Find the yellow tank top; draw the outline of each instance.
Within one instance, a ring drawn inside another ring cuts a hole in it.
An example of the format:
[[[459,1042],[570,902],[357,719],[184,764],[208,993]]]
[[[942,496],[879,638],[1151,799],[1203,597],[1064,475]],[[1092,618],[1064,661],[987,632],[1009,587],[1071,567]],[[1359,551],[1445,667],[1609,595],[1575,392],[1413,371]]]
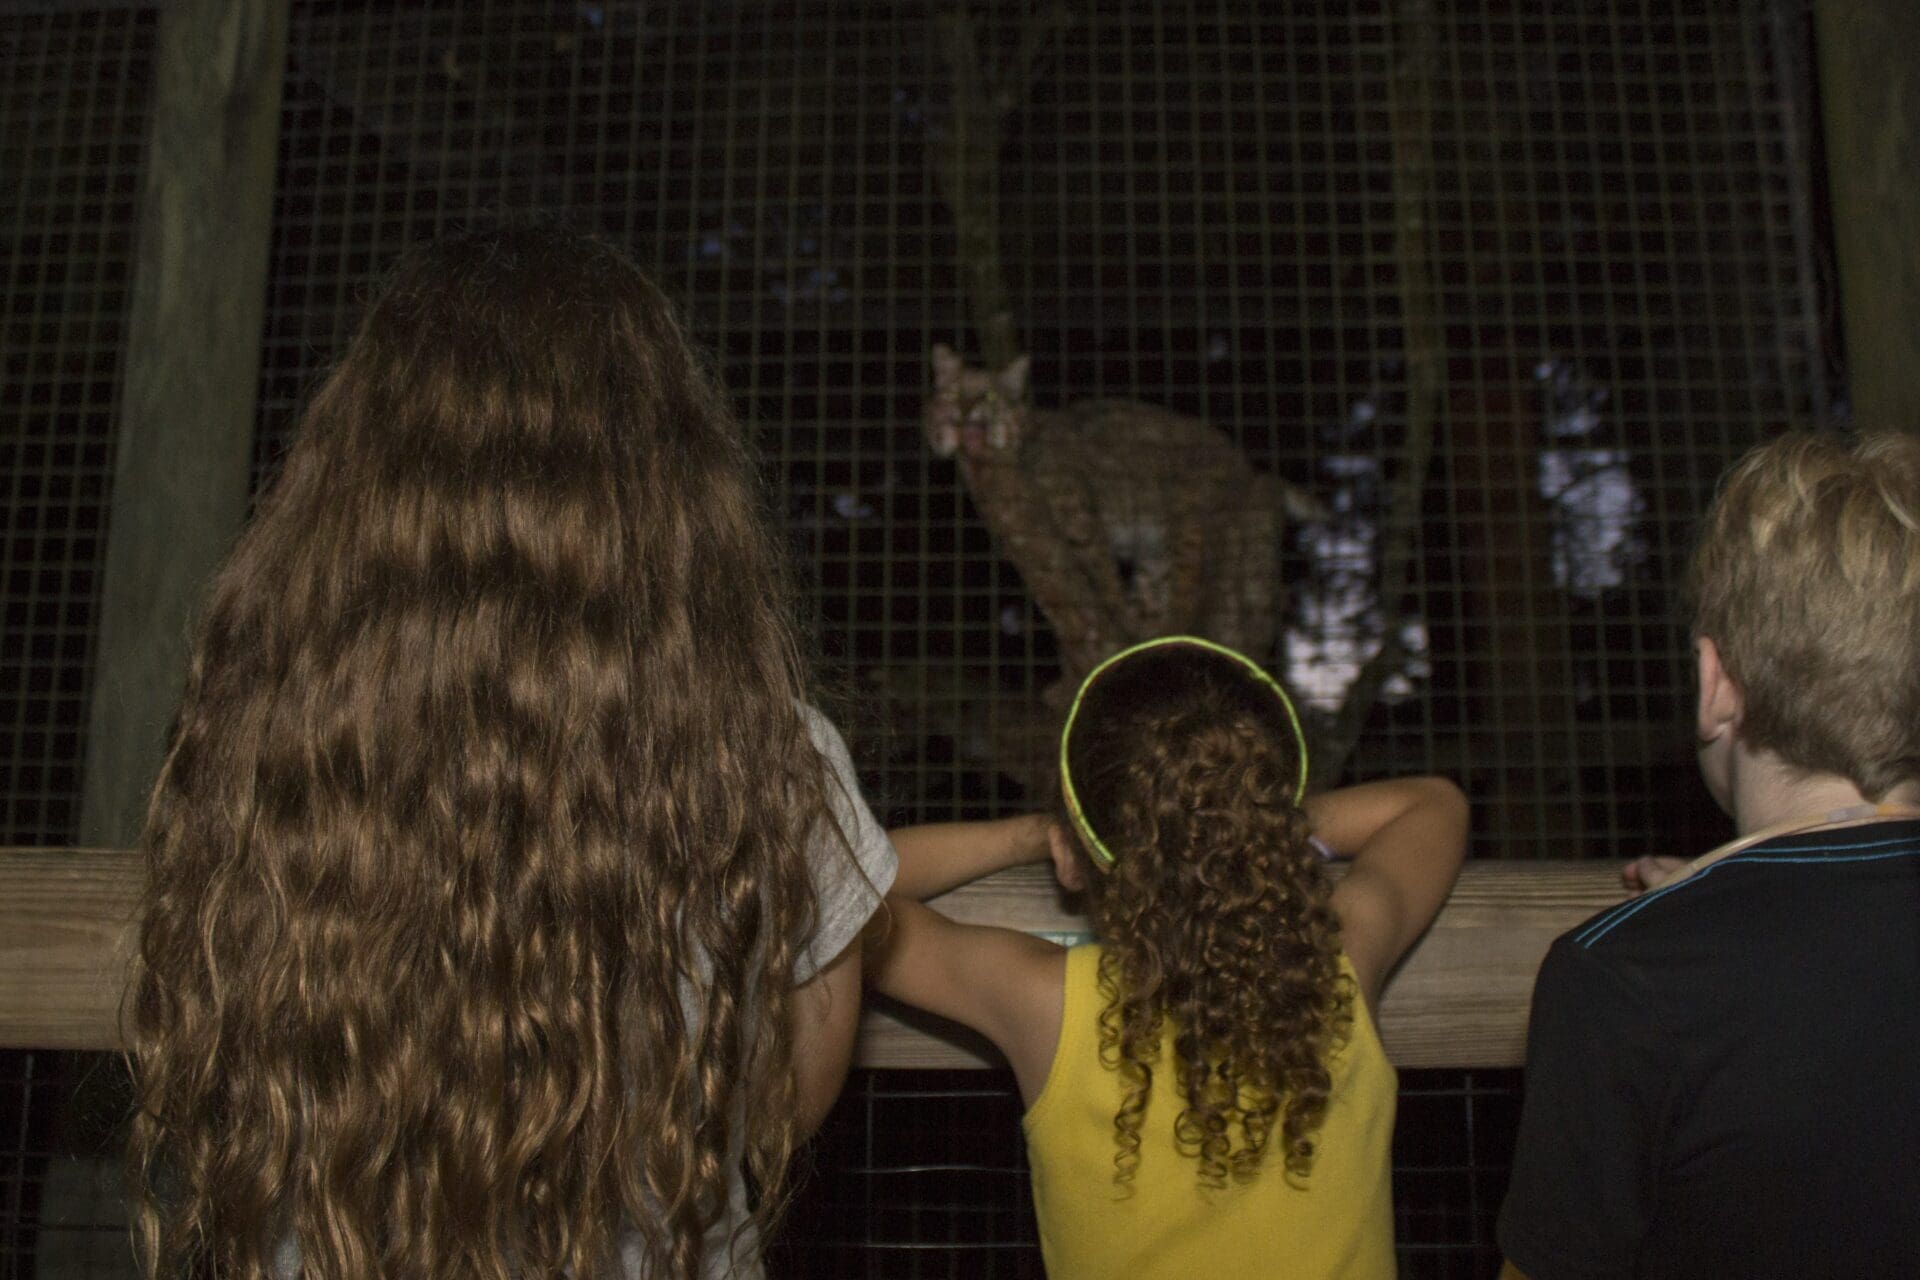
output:
[[[1172,1129],[1181,1107],[1170,1070],[1157,1076],[1143,1121],[1140,1161],[1130,1187],[1115,1185],[1113,1120],[1126,1091],[1119,1073],[1099,1061],[1099,946],[1089,944],[1068,952],[1061,1037],[1046,1081],[1024,1119],[1041,1245],[1049,1280],[1231,1280],[1238,1277],[1391,1279],[1396,1273],[1392,1234],[1390,1163],[1397,1083],[1363,1000],[1356,996],[1350,1039],[1330,1062],[1331,1098],[1306,1182],[1289,1181],[1277,1156],[1270,1154],[1253,1180],[1216,1189],[1201,1186],[1196,1159],[1177,1150]]]

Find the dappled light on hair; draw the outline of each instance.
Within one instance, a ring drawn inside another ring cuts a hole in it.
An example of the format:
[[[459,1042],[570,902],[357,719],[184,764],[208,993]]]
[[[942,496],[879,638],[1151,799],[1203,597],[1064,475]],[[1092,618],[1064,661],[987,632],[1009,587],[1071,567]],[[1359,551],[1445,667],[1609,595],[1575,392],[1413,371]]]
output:
[[[141,1103],[132,1141],[138,1224],[148,1274],[262,1275],[290,1239],[308,1277],[486,1277],[618,1274],[621,1229],[636,1229],[652,1275],[694,1275],[741,1147],[761,1193],[755,1227],[776,1215],[792,1146],[791,971],[816,915],[805,847],[828,813],[821,764],[800,720],[801,673],[740,430],[660,293],[615,250],[561,231],[521,230],[444,240],[405,261],[305,413],[283,473],[213,586],[143,841],[150,875],[129,1017]]]
[[[1752,748],[1774,752],[1790,767],[1845,777],[1874,801],[1920,774],[1920,438],[1888,431],[1853,439],[1830,434],[1789,433],[1752,452],[1729,473],[1702,532],[1691,575],[1695,633],[1714,639],[1729,675],[1745,696],[1740,736]]]

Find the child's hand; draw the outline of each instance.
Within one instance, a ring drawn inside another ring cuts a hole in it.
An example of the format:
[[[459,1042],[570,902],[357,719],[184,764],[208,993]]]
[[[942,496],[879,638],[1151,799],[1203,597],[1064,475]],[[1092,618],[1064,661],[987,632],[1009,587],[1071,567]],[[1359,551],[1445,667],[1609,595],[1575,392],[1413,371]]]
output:
[[[1052,816],[1047,813],[1034,813],[1007,820],[1022,862],[1043,862],[1049,860],[1051,853],[1051,832],[1058,827]]]
[[[1653,889],[1668,881],[1690,863],[1689,859],[1664,856],[1647,856],[1628,862],[1622,869],[1622,882],[1625,887],[1637,893]]]

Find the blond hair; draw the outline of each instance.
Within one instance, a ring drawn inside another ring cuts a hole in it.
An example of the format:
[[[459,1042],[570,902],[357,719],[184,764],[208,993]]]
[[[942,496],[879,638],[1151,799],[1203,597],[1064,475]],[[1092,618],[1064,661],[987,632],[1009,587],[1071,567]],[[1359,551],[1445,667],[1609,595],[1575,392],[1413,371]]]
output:
[[[1789,433],[1753,450],[1728,473],[1706,520],[1691,571],[1695,634],[1715,640],[1724,666],[1745,699],[1741,740],[1803,770],[1844,776],[1872,800],[1920,774],[1920,436],[1884,431],[1854,439],[1830,434]]]

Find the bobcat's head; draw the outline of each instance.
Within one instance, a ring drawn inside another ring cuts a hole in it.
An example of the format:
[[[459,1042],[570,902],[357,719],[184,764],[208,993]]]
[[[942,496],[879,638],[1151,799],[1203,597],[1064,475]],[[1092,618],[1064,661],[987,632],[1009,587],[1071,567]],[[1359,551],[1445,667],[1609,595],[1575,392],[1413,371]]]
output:
[[[960,450],[970,460],[1008,454],[1018,448],[1026,423],[1026,398],[1031,358],[1022,355],[996,372],[967,367],[953,349],[938,343],[932,350],[935,389],[925,404],[923,419],[928,445],[936,457],[950,457]]]

